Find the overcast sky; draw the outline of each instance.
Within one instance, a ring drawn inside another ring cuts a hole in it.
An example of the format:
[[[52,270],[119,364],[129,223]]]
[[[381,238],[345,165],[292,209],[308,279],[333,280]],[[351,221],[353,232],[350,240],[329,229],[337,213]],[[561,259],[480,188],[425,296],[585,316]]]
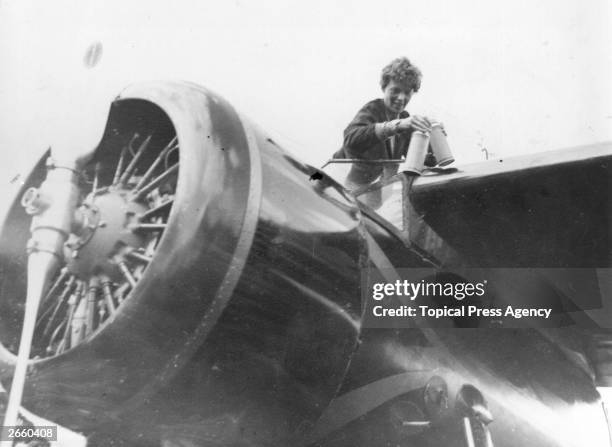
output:
[[[501,157],[612,139],[612,31],[611,4],[608,0],[480,1],[315,1],[294,2],[281,0],[189,1],[37,1],[0,1],[0,153],[13,163],[0,167],[0,182],[31,163],[32,154],[41,152],[48,145],[46,133],[51,126],[70,138],[84,132],[82,100],[97,98],[109,102],[129,82],[154,79],[186,79],[214,89],[270,133],[298,158],[320,166],[341,144],[341,131],[362,104],[381,95],[378,84],[380,69],[396,56],[407,55],[424,73],[422,88],[407,107],[410,112],[430,115],[444,122],[458,163],[483,160],[482,146]],[[82,73],[82,53],[93,40],[103,43],[103,54],[95,75]],[[80,115],[60,120],[63,111],[77,109]]]

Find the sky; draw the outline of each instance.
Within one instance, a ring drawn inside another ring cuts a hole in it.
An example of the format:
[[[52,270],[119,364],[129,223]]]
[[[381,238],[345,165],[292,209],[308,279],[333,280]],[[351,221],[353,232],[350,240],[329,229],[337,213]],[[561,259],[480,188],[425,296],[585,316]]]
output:
[[[77,151],[94,141],[98,128],[102,129],[108,104],[126,85],[143,80],[180,79],[196,82],[221,94],[300,160],[320,167],[340,145],[342,131],[362,104],[381,95],[379,80],[381,68],[397,56],[408,56],[424,73],[421,89],[406,108],[412,113],[428,115],[444,123],[457,164],[485,160],[484,147],[498,158],[612,140],[612,3],[606,0],[483,1],[349,1],[313,0],[298,2],[278,0],[162,1],[54,1],[0,0],[0,153],[6,161],[0,168],[0,202],[10,195],[13,176],[30,168],[35,158],[50,145]],[[84,50],[93,42],[101,42],[103,51],[99,64],[87,73],[82,64]]]

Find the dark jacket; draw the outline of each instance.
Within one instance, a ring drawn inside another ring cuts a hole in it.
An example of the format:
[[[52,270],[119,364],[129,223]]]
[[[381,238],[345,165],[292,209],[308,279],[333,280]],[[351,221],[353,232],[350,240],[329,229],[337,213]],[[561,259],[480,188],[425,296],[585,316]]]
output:
[[[334,154],[334,158],[353,158],[370,160],[379,159],[397,159],[406,156],[412,131],[408,131],[385,140],[381,141],[375,133],[375,124],[391,120],[397,117],[387,117],[386,108],[382,99],[375,99],[364,105],[349,124],[344,131],[344,140],[343,147]],[[351,168],[347,180],[355,184],[367,184],[373,181],[384,172],[385,178],[397,172],[398,165],[389,164],[383,165],[354,163]],[[398,118],[405,118],[409,116],[408,112],[402,111]]]

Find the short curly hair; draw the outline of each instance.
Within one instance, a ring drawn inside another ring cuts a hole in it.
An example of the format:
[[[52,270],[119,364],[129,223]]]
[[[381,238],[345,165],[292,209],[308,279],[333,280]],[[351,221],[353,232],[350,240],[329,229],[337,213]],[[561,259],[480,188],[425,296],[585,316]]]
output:
[[[406,87],[408,90],[412,89],[415,93],[420,89],[422,75],[421,70],[411,63],[407,57],[401,57],[395,59],[382,69],[380,82],[381,88],[384,90],[391,80],[399,83]]]

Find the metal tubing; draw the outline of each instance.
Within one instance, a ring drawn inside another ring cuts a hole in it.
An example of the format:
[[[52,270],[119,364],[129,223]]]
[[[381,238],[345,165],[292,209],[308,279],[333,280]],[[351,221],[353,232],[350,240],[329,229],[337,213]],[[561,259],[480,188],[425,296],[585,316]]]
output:
[[[115,290],[115,297],[116,297],[119,304],[120,305],[125,299],[124,294],[130,286],[129,282],[125,282]]]
[[[70,292],[75,281],[75,276],[71,276],[68,281],[64,290],[62,294],[59,298],[51,316],[48,321],[44,331],[43,330],[42,338],[48,335],[51,328],[53,322],[62,304]],[[45,312],[38,320],[40,323],[47,312]],[[76,287],[80,287],[80,281]]]
[[[66,317],[54,331],[50,338],[50,341],[46,349],[46,352],[49,353],[53,352],[52,346],[54,341],[58,335],[59,335],[67,320]],[[59,349],[64,343],[63,339],[58,345],[58,346],[55,352],[57,354]]]
[[[99,174],[100,168],[101,166],[99,162],[95,164],[95,170],[94,179],[92,187],[92,193],[96,193],[94,192],[98,189],[99,181]]]
[[[136,186],[135,189],[138,190],[149,180],[152,175],[154,171],[164,158],[167,152],[174,147],[176,147],[177,138],[176,135],[160,153],[156,159],[145,173],[141,179]]]
[[[146,220],[167,209],[168,208],[170,208],[174,201],[174,199],[169,199],[162,204],[154,208],[152,208],[147,211],[138,217],[141,222]]]
[[[68,302],[69,309],[63,338],[64,346],[68,346],[70,338],[71,328],[73,318],[76,307],[80,301],[79,297],[74,293],[70,298]],[[50,348],[52,343],[53,338],[52,336],[49,345]]]
[[[165,224],[136,224],[130,227],[132,231],[164,231],[167,225]]]
[[[178,172],[179,163],[177,163],[171,167],[148,184],[139,190],[134,190],[134,195],[133,200],[142,200],[150,192],[162,183],[171,176]]]
[[[129,179],[136,167],[136,165],[144,152],[147,148],[150,142],[152,135],[149,135],[141,145],[132,159],[124,172],[121,176],[118,182],[118,185],[125,185]]]
[[[113,185],[117,184],[119,181],[121,173],[123,169],[123,167],[126,151],[127,153],[127,147],[124,147],[121,152],[120,156],[114,176],[112,184]]]
[[[132,288],[136,286],[136,280],[133,276],[131,272],[124,261],[118,263],[118,265],[124,278],[126,279]]]
[[[60,275],[59,276],[55,282],[51,287],[42,301],[42,304],[49,300],[49,299],[57,290],[68,274],[68,270],[65,266],[61,271]]]
[[[153,258],[137,252],[135,251],[131,251],[127,253],[127,257],[128,256],[135,260],[147,263],[147,264],[151,262]]]
[[[370,164],[399,164],[403,162],[403,159],[372,159],[370,160],[366,159],[352,158],[347,159],[329,159],[321,168],[321,169],[325,168],[328,164],[347,164],[351,163]]]

